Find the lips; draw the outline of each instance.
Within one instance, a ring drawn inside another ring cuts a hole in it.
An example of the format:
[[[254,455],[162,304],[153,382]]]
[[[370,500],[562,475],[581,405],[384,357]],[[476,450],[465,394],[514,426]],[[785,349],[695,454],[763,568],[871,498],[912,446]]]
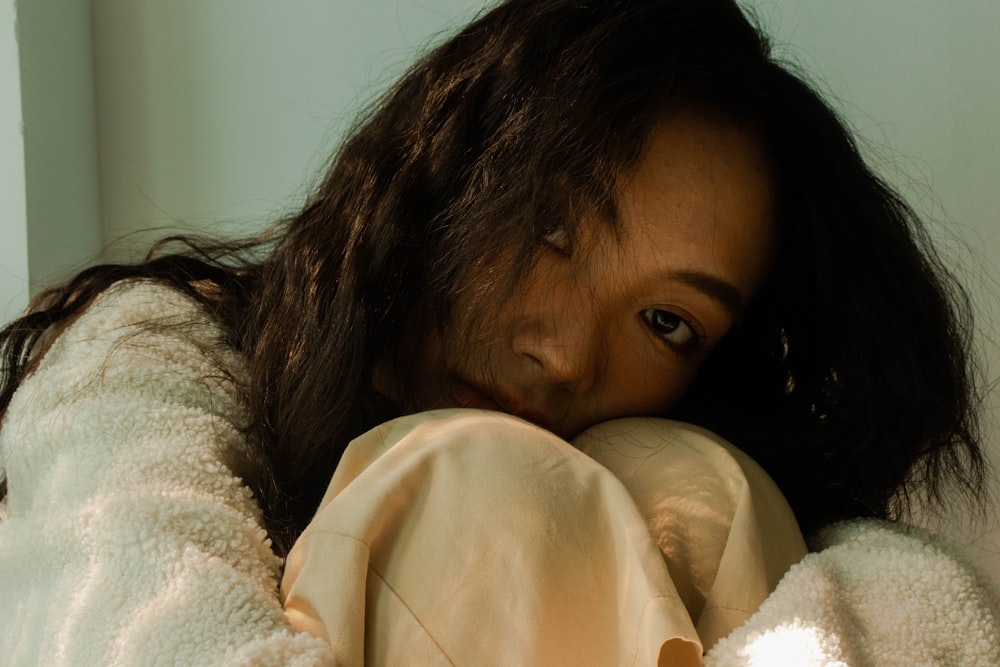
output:
[[[456,380],[454,392],[454,397],[457,403],[462,407],[499,411],[514,415],[543,427],[547,427],[550,421],[545,414],[528,406],[525,401],[518,398],[514,393],[493,385],[487,386],[461,379]]]

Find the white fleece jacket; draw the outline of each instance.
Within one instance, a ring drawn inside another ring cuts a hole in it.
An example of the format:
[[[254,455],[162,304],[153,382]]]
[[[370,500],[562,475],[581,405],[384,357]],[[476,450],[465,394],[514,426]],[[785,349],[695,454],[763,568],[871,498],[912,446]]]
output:
[[[333,661],[324,642],[289,630],[276,595],[279,560],[270,552],[254,499],[221,462],[221,448],[239,443],[246,416],[231,379],[243,371],[241,359],[219,342],[217,352],[207,355],[197,344],[220,339],[220,332],[193,301],[173,290],[149,284],[118,285],[104,294],[55,341],[38,368],[15,393],[0,432],[0,462],[8,477],[7,517],[0,525],[0,665],[57,667],[61,665],[328,665]],[[155,321],[154,331],[138,325]]]

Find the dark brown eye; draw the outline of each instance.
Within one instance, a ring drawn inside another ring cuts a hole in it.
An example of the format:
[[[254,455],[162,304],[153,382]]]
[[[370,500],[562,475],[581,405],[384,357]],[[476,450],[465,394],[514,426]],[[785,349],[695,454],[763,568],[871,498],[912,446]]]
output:
[[[658,308],[649,308],[640,312],[643,318],[656,335],[673,348],[681,352],[692,352],[700,345],[702,338],[694,326],[683,317],[673,312]]]

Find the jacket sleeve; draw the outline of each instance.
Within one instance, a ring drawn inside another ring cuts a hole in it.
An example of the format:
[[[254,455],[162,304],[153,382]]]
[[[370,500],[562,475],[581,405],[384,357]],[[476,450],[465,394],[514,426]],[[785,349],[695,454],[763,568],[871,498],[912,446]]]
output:
[[[988,667],[1000,665],[1000,598],[993,582],[951,542],[922,528],[874,519],[859,519],[829,525],[814,538],[816,550],[791,567],[769,598],[749,620],[713,647],[706,656],[705,667],[786,667],[843,667],[850,664],[883,667],[918,665],[929,667],[963,666]]]
[[[248,418],[237,387],[243,368],[241,357],[222,343],[220,330],[193,300],[175,291],[149,283],[118,284],[97,299],[54,343],[13,397],[0,431],[0,460],[8,479],[6,518],[0,518],[0,665],[245,665],[249,664],[314,665],[333,664],[326,644],[288,628],[278,600],[276,581],[281,563],[270,551],[252,494],[224,465],[224,453],[243,446],[241,430]]]

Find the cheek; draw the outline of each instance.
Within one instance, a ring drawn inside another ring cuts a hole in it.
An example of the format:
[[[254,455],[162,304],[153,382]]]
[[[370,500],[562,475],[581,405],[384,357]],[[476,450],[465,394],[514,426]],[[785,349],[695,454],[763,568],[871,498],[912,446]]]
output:
[[[607,378],[602,397],[606,413],[621,413],[612,416],[647,415],[657,415],[666,413],[678,403],[693,380],[700,365],[700,360],[677,355],[670,351],[648,350],[649,344],[637,346],[632,341],[624,340],[609,346],[607,369]]]

